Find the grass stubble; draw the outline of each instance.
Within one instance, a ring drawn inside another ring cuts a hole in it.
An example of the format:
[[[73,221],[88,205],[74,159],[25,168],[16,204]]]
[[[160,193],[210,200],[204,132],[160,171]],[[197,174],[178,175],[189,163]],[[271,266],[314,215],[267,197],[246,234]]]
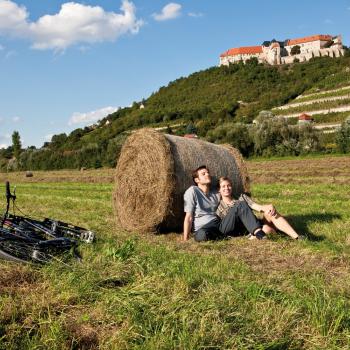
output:
[[[302,171],[312,171],[312,161],[305,159],[298,175],[291,162],[252,163],[254,197],[265,202],[273,202],[282,213],[286,213],[297,230],[310,236],[308,241],[295,242],[278,234],[263,242],[249,241],[243,238],[199,244],[192,241],[183,244],[178,234],[158,235],[128,233],[115,228],[111,198],[112,186],[108,174],[98,173],[97,177],[106,181],[77,181],[78,177],[64,175],[61,183],[57,174],[47,176],[57,181],[45,181],[44,173],[38,182],[27,183],[16,173],[18,205],[25,213],[54,217],[88,227],[98,232],[98,241],[94,244],[81,246],[82,263],[72,260],[68,266],[57,261],[45,266],[21,265],[0,261],[0,349],[9,349],[348,349],[350,345],[350,272],[349,258],[350,236],[350,181],[340,184],[329,179],[329,183],[312,181],[312,175],[305,175]],[[258,170],[270,173],[272,168],[278,173],[278,163],[286,174],[278,183],[263,182]],[[338,170],[345,179],[350,180],[342,159]],[[317,160],[314,171],[315,175],[322,171]],[[292,173],[288,179],[288,165]],[[304,177],[311,181],[299,182]]]

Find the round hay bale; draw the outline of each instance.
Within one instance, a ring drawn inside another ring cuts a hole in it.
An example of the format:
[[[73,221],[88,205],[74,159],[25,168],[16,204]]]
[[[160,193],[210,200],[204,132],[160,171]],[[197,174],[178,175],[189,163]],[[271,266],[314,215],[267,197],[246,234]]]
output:
[[[33,177],[33,173],[30,171],[26,171],[25,176],[26,177]]]
[[[202,165],[207,165],[213,178],[213,185],[216,185],[217,178],[221,176],[228,176],[233,180],[234,186],[233,192],[236,196],[243,192],[249,192],[249,180],[246,167],[239,151],[228,145],[218,145],[196,139],[192,139],[160,133],[152,129],[141,129],[128,137],[121,151],[116,170],[113,200],[118,225],[127,230],[146,231],[182,231],[184,214],[183,205],[183,195],[186,189],[193,184],[191,174],[193,170]]]

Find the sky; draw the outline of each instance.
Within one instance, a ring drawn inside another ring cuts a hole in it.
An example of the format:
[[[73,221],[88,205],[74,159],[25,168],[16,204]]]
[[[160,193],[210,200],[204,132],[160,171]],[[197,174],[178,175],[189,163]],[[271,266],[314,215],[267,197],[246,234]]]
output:
[[[11,136],[14,130],[19,131],[24,148],[33,145],[40,147],[54,135],[90,125],[119,108],[128,106],[147,97],[173,80],[219,64],[219,54],[233,47],[260,45],[263,41],[272,39],[283,40],[318,34],[342,35],[344,45],[350,46],[350,0],[283,0],[188,0],[184,1],[138,0],[79,0],[70,2],[58,0],[0,0],[0,148],[12,145]]]

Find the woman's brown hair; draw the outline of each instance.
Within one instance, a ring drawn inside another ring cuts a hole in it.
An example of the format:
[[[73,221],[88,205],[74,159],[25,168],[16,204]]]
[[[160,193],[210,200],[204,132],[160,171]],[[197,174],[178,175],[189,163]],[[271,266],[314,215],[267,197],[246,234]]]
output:
[[[220,186],[223,181],[228,181],[232,187],[233,185],[232,180],[230,178],[223,176],[219,178],[218,183],[218,188],[220,188]]]

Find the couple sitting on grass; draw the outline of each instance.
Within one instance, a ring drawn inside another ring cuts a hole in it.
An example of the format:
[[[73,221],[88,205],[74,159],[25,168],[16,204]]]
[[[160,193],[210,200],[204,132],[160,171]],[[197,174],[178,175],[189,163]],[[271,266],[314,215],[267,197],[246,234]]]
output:
[[[221,239],[230,236],[238,236],[247,231],[249,239],[262,239],[266,237],[266,233],[274,232],[277,230],[284,232],[293,239],[301,238],[285,219],[276,210],[273,205],[260,205],[253,202],[251,198],[243,193],[237,200],[232,197],[232,183],[230,179],[222,176],[219,180],[219,191],[213,191],[211,188],[212,179],[208,168],[204,165],[193,171],[192,176],[195,185],[187,189],[184,195],[184,208],[185,214],[183,240],[188,240],[193,227],[194,232],[194,239],[199,242],[203,241]],[[253,210],[263,213],[263,218],[261,221],[254,215]]]

